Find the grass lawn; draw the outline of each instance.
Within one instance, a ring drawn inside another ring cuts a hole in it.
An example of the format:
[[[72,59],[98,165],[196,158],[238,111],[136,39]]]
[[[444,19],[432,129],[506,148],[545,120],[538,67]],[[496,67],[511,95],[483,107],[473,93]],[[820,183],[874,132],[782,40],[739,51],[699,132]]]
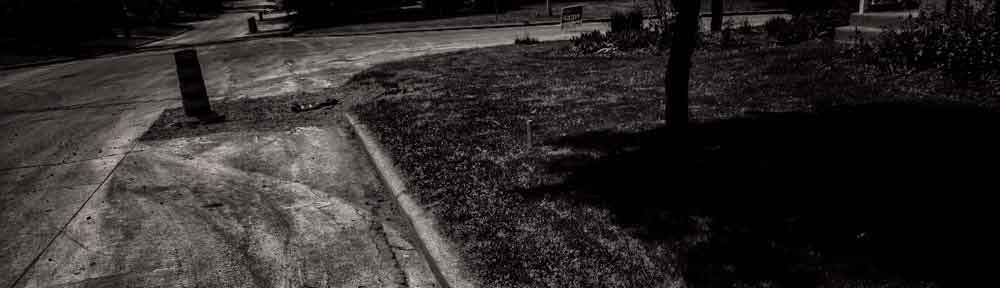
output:
[[[358,75],[341,89],[348,104],[374,130],[410,182],[411,193],[436,216],[444,232],[457,246],[470,270],[486,287],[671,287],[682,282],[691,287],[932,287],[947,284],[954,272],[970,273],[964,260],[984,249],[976,235],[982,231],[986,204],[976,192],[992,186],[1000,141],[990,135],[1000,123],[997,85],[979,84],[961,88],[941,79],[932,71],[902,77],[877,73],[840,56],[838,47],[819,43],[731,52],[699,52],[694,62],[690,108],[696,121],[686,132],[663,129],[663,56],[613,57],[560,56],[568,41],[470,50],[379,65]]]

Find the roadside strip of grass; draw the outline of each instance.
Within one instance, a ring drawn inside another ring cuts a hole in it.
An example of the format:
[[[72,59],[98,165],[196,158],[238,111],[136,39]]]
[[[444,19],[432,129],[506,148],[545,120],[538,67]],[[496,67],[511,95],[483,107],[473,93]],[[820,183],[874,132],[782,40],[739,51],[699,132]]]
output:
[[[877,73],[843,58],[837,46],[815,43],[794,47],[731,52],[704,52],[695,57],[690,108],[696,123],[685,132],[663,129],[663,56],[582,57],[563,54],[567,41],[469,50],[378,65],[356,76],[338,92],[377,136],[409,182],[410,193],[436,217],[446,237],[455,243],[471,273],[486,287],[882,287],[936,287],[967,267],[961,258],[984,248],[969,235],[983,229],[984,210],[975,185],[990,184],[1000,142],[989,135],[999,122],[996,87],[958,88],[941,80],[933,70],[901,78]]]

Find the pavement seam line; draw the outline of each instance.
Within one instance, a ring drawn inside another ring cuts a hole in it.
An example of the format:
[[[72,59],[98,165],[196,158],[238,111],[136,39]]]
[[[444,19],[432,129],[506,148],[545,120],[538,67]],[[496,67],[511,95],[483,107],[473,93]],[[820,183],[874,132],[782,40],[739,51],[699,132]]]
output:
[[[103,156],[91,158],[82,159],[70,161],[53,163],[47,163],[31,165],[14,167],[0,168],[0,172],[5,172],[17,170],[46,167],[51,167],[60,166],[85,162],[92,161],[100,160],[116,156],[125,155],[131,152],[126,152],[124,153],[115,153]]]
[[[115,172],[131,151],[132,148],[133,150],[138,143],[133,143],[129,151],[125,153],[122,157],[108,173],[102,181],[90,194],[87,198],[67,221],[51,239],[35,258],[31,261],[11,284],[8,288],[14,288],[35,265],[40,258],[44,255],[55,241],[57,239],[64,234],[66,229],[86,206],[98,191],[102,189],[110,179]]]
[[[145,104],[163,102],[182,100],[182,98],[167,98],[165,99],[155,99],[126,102],[118,102],[98,104],[93,104],[93,103],[55,107],[49,107],[31,110],[12,110],[0,111],[0,113],[9,114],[27,114],[75,110],[86,109],[96,109],[139,104]]]
[[[434,220],[426,216],[428,213],[422,209],[406,191],[405,184],[395,166],[368,129],[358,121],[356,117],[348,111],[344,115],[363,144],[364,148],[384,185],[392,192],[398,206],[412,226],[418,239],[417,248],[427,261],[430,269],[441,286],[447,288],[468,288],[477,287],[471,279],[466,279],[460,267],[459,257],[453,253],[449,243],[433,227],[437,225]]]

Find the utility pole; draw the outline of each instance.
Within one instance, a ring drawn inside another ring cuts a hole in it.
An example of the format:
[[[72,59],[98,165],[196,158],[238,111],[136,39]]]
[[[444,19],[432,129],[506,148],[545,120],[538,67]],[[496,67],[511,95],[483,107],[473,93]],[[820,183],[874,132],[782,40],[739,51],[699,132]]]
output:
[[[552,1],[550,0],[546,0],[546,7],[548,16],[553,16],[553,15],[550,3]]]
[[[724,9],[723,10],[724,3],[723,5],[723,0],[712,0],[711,5],[712,14],[711,23],[711,32],[718,32],[722,30],[723,20],[722,14]]]
[[[125,1],[126,0],[122,0],[120,1],[121,5],[121,12],[122,26],[125,38],[130,39],[131,37],[131,26],[129,22],[128,12],[127,5]]]
[[[994,29],[996,30],[1000,30],[1000,0],[994,0],[993,7],[993,13]]]
[[[666,98],[665,117],[667,128],[686,128],[689,121],[689,102],[688,95],[690,72],[692,64],[692,55],[694,51],[698,28],[700,24],[700,1],[673,1],[675,7],[679,12],[673,35],[673,40],[665,79],[666,91]]]

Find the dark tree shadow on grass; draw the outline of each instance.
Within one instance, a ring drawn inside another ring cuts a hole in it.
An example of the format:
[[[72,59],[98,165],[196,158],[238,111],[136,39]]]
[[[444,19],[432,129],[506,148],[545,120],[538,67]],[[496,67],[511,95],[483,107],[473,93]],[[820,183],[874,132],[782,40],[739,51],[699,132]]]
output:
[[[633,134],[594,133],[557,139],[549,145],[601,152],[598,159],[567,158],[553,160],[548,167],[551,172],[570,171],[567,182],[522,192],[533,196],[547,195],[609,208],[617,221],[644,240],[681,243],[687,281],[697,287],[731,287],[749,283],[770,283],[782,287],[814,287],[842,281],[872,280],[878,283],[948,283],[956,273],[967,273],[968,261],[987,247],[977,237],[989,233],[981,191],[990,191],[1000,154],[1000,139],[994,137],[1000,122],[1000,114],[981,109],[941,104],[871,104],[856,106],[843,106],[815,113],[761,113],[735,119],[698,124],[683,132],[659,130]]]

